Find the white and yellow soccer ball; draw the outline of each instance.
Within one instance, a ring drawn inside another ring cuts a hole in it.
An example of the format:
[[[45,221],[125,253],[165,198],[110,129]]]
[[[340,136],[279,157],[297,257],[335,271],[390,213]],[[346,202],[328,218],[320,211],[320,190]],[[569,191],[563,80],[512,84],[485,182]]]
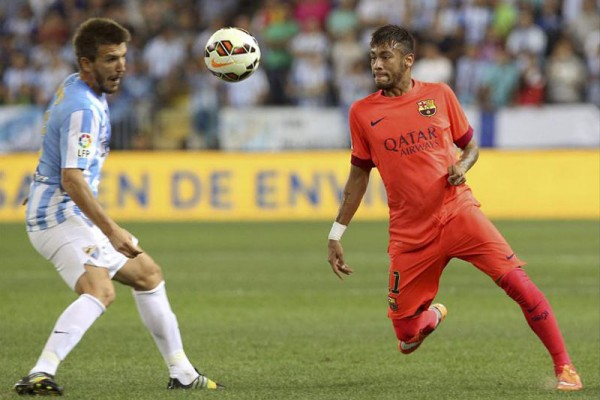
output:
[[[217,30],[208,40],[205,47],[205,63],[211,73],[220,79],[229,82],[237,82],[248,78],[259,66],[261,53],[256,39],[247,31],[243,29],[235,27],[227,27]]]

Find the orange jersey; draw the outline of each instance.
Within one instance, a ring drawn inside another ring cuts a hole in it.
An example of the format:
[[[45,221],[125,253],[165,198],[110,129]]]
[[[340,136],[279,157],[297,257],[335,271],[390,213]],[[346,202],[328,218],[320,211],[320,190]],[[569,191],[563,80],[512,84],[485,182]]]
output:
[[[380,90],[352,104],[349,115],[352,143],[352,164],[364,168],[377,167],[386,188],[390,213],[390,241],[397,241],[418,247],[434,238],[445,223],[455,215],[457,210],[467,204],[478,204],[467,185],[451,186],[447,181],[449,166],[457,161],[458,156],[456,146],[464,148],[472,138],[472,129],[455,95],[447,85],[442,83],[429,83],[413,80],[413,88],[407,93],[398,97],[385,97]]]

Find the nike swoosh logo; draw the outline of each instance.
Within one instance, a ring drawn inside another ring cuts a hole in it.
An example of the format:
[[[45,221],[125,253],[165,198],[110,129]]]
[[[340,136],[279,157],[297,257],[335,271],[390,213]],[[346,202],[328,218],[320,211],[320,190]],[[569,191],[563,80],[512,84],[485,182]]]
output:
[[[373,127],[383,120],[384,119],[387,117],[383,117],[377,120],[373,121],[370,122],[370,123],[372,127]]]
[[[557,383],[561,384],[559,385],[570,386],[577,386],[576,384],[564,381],[561,381]]]
[[[506,256],[507,261],[508,260],[512,259],[515,255],[514,253],[508,256]]]
[[[224,63],[220,63],[216,62],[213,58],[213,60],[211,60],[211,66],[215,68],[218,68],[226,66],[233,64],[233,61]]]
[[[62,331],[58,331],[57,330],[53,331],[53,333],[60,334],[69,334],[69,332]]]
[[[400,345],[401,349],[404,350],[409,350],[415,347],[420,344],[420,342],[406,343],[402,341],[401,340]]]

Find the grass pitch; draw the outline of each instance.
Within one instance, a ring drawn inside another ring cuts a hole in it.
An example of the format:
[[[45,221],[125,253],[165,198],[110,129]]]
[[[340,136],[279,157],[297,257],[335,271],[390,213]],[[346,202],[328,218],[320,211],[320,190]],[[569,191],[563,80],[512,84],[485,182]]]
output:
[[[162,265],[166,277],[168,293],[179,322],[188,356],[199,369],[228,387],[220,392],[172,392],[165,389],[168,378],[164,362],[138,317],[130,291],[117,283],[117,300],[95,324],[58,370],[57,381],[65,387],[65,399],[271,399],[275,400],[350,399],[596,399],[600,398],[599,272],[600,235],[598,221],[500,221],[496,223],[520,257],[530,263],[526,270],[551,301],[574,361],[584,381],[584,392],[558,393],[552,389],[554,380],[550,357],[528,327],[518,307],[492,281],[469,264],[454,259],[445,271],[437,299],[449,307],[449,317],[414,355],[401,356],[387,313],[387,226],[385,222],[354,222],[343,239],[347,262],[355,269],[354,275],[341,282],[331,272],[327,262],[326,237],[331,222],[287,223],[198,223],[124,224],[139,238],[144,249]],[[22,225],[0,225],[0,399],[17,399],[11,385],[32,367],[59,313],[76,298],[55,272],[30,246]]]

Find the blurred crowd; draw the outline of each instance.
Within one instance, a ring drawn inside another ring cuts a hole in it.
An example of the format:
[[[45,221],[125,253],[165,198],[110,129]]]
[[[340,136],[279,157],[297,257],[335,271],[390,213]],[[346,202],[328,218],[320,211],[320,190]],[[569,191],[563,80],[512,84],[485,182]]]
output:
[[[293,105],[305,107],[338,106],[345,111],[350,103],[374,90],[368,62],[368,44],[371,31],[389,22],[407,27],[417,38],[416,60],[413,70],[414,77],[426,81],[444,81],[452,86],[463,104],[493,109],[511,106],[553,103],[600,103],[600,0],[191,0],[11,0],[0,3],[0,105],[19,104],[46,105],[60,81],[77,68],[69,40],[77,25],[93,15],[114,18],[134,33],[128,52],[128,71],[120,93],[111,97],[111,118],[116,125],[138,134],[153,128],[156,110],[185,103],[190,111],[194,129],[203,134],[204,147],[217,148],[218,111],[222,106],[247,107],[262,105]],[[203,59],[205,42],[213,32],[223,26],[237,26],[249,30],[258,40],[262,51],[261,67],[248,80],[233,84],[222,83],[207,72]],[[140,134],[121,144],[121,148],[150,146]]]

